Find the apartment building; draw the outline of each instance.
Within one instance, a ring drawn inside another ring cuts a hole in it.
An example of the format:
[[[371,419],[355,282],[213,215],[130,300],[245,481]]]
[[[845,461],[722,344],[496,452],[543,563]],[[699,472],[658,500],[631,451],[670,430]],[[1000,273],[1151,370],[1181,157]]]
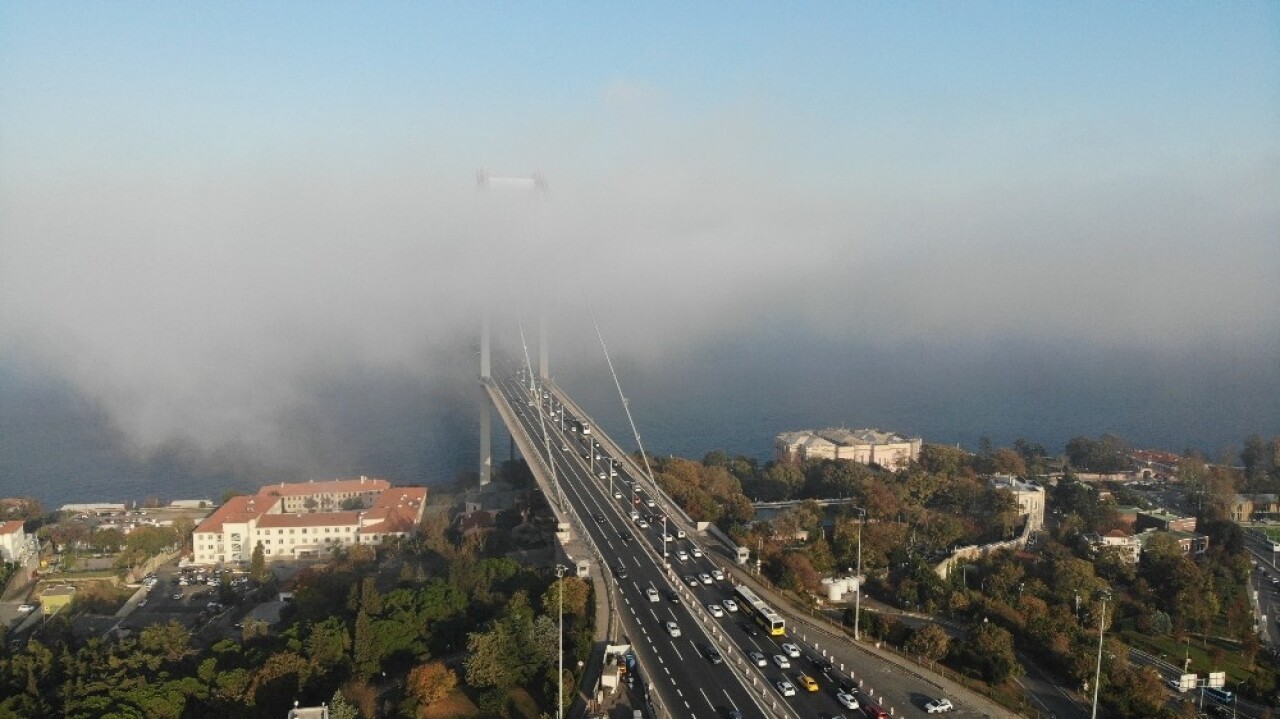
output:
[[[361,479],[266,485],[257,494],[233,497],[198,526],[193,533],[193,563],[207,565],[250,561],[256,545],[262,543],[264,556],[268,561],[320,557],[337,547],[358,544],[378,544],[392,537],[406,537],[421,520],[428,490],[418,487],[392,487],[384,480]],[[314,511],[321,506],[358,506],[362,508],[337,511]]]

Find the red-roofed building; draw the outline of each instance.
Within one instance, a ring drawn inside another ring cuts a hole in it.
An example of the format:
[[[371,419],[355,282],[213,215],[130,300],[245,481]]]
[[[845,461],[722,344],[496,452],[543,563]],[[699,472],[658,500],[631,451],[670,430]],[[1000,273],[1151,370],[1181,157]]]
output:
[[[0,558],[7,562],[21,562],[25,560],[28,547],[28,535],[24,532],[24,520],[12,520],[0,524]]]
[[[348,479],[319,482],[295,483],[282,483],[264,486],[259,490],[259,494],[281,497],[283,501],[281,512],[334,511],[341,509],[367,508],[373,504],[381,493],[391,488],[389,481],[361,476],[357,479]]]
[[[249,561],[257,544],[262,543],[264,556],[269,560],[288,559],[317,556],[338,546],[360,543],[380,543],[390,536],[407,536],[421,520],[427,493],[425,488],[407,487],[393,488],[384,480],[371,480],[363,477],[357,480],[341,480],[264,486],[257,495],[233,497],[193,531],[194,563],[202,565]],[[362,508],[348,511],[313,511],[320,506],[336,509],[344,503]]]

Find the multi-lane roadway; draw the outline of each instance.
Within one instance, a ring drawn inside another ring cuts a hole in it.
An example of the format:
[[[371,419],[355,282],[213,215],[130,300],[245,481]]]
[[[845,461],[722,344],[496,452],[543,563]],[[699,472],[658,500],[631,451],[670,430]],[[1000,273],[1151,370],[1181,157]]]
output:
[[[570,417],[549,392],[529,388],[527,381],[513,376],[496,382],[499,391],[536,447],[549,446],[560,490],[605,558],[616,585],[623,629],[647,668],[666,715],[694,717],[740,716],[813,717],[863,716],[850,705],[863,698],[823,662],[820,655],[793,637],[769,635],[735,598],[733,584],[696,540],[669,520],[664,525],[662,504],[627,474],[626,463],[608,455],[596,440],[599,430],[584,436],[579,418]]]

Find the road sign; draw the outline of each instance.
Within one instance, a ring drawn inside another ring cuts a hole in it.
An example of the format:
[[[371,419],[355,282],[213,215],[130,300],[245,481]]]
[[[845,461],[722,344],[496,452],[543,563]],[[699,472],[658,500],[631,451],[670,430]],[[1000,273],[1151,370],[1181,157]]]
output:
[[[1225,686],[1226,672],[1211,672],[1208,676],[1208,687],[1213,688],[1221,688]]]
[[[1178,692],[1186,692],[1196,688],[1198,678],[1196,674],[1183,674],[1179,677],[1178,684]]]

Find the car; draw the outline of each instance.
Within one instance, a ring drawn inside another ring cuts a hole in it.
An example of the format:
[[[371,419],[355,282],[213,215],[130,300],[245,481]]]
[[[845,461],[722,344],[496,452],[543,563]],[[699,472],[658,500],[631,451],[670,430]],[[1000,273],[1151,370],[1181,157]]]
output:
[[[636,510],[632,509],[629,514],[630,520],[636,521],[640,519],[640,513]]]
[[[692,588],[696,588],[699,586],[699,582],[697,578],[691,575],[686,575],[682,578],[688,586]]]
[[[862,710],[865,716],[869,719],[891,719],[891,715],[885,710],[883,706],[872,703],[862,705]]]
[[[614,499],[622,499],[623,495],[621,491],[619,490],[614,490],[613,495]]]
[[[710,585],[713,581],[710,575],[704,572],[698,575],[698,579],[705,585]]]
[[[823,657],[815,655],[811,655],[809,659],[814,668],[824,675],[830,674],[833,671],[834,667],[831,661]]]
[[[792,666],[788,657],[780,654],[772,656],[773,661],[780,669],[788,669]]]
[[[762,667],[767,666],[767,658],[763,653],[756,651],[748,652],[748,656],[755,665]]]
[[[649,602],[659,602],[659,592],[654,587],[650,587],[644,591]]]
[[[622,542],[630,542],[633,540],[633,536],[628,532],[620,532],[619,536]]]
[[[678,625],[673,621],[666,621],[665,626],[667,631],[673,638],[681,636],[681,631]]]
[[[636,526],[642,529],[646,529],[649,527],[649,523],[642,518],[636,521]]]
[[[712,664],[719,664],[723,662],[723,657],[720,652],[713,647],[708,646],[705,651],[708,659]]]
[[[775,681],[775,685],[780,694],[785,697],[795,696],[796,690],[794,686],[786,679]]]
[[[720,568],[714,568],[711,573],[712,577],[717,581],[724,581],[726,577],[725,573]]]
[[[732,599],[726,599],[722,601],[723,608],[730,612],[738,612],[738,605],[736,601]]]
[[[651,498],[647,498],[645,502],[646,506],[650,508],[656,508],[656,502]]]
[[[819,691],[819,685],[813,678],[805,674],[800,674],[796,676],[800,685],[810,692],[815,692]]]
[[[664,533],[662,536],[662,539],[664,542],[671,543],[675,541],[673,537],[669,534]],[[683,550],[680,551],[683,553]],[[687,559],[687,553],[686,556]]]
[[[604,515],[599,513],[593,515],[594,521],[600,524],[604,523],[606,519]]]
[[[685,531],[681,529],[677,529],[676,536],[679,539],[685,539],[686,535]]]
[[[688,553],[684,550],[678,550],[676,553],[676,558],[680,561],[688,561],[689,557]]]
[[[844,707],[851,710],[855,710],[859,709],[859,703],[855,695],[852,693],[841,690],[836,693],[836,700]]]
[[[743,632],[750,636],[754,637],[759,636],[759,631],[755,625],[750,623],[745,622],[739,625]]]
[[[792,643],[782,643],[781,648],[786,655],[790,658],[800,658],[800,651],[798,646]]]
[[[605,480],[608,476],[602,471],[598,472],[597,473],[597,478],[601,480]]]
[[[743,719],[743,714],[740,710],[736,709],[730,709],[727,715],[727,719]]]
[[[946,698],[940,698],[926,704],[925,706],[927,713],[931,714],[948,712],[954,709],[952,702]]]
[[[679,595],[674,591],[668,591],[667,595],[669,602],[676,604],[680,604],[681,602]]]
[[[183,594],[180,592],[176,592],[178,593],[175,593],[170,597],[174,600],[180,600],[183,598]]]
[[[568,451],[569,448],[567,443],[562,443],[561,448],[562,451]]]
[[[146,606],[148,602],[148,600],[144,598],[137,603],[136,607],[141,608]]]
[[[621,579],[626,579],[628,575],[626,568],[620,564],[615,566],[614,571],[616,578]]]
[[[1180,680],[1177,678],[1168,680],[1167,684],[1173,691],[1181,693],[1183,692],[1182,686]]]
[[[32,613],[36,608],[36,604],[24,603],[19,606],[17,610],[21,613]]]
[[[702,550],[696,545],[691,548],[691,554],[696,558],[702,558],[703,554]]]
[[[719,604],[713,603],[707,605],[708,612],[709,611],[713,617],[719,618],[724,616],[724,612],[722,608]]]

